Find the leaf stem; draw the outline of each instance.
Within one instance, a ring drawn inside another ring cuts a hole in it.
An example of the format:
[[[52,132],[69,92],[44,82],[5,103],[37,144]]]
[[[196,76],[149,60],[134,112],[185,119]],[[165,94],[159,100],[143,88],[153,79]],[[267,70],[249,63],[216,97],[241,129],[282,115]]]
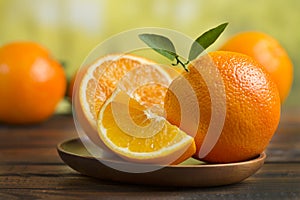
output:
[[[172,63],[172,66],[177,66],[179,64],[183,67],[186,72],[190,72],[189,71],[186,65],[190,62],[188,61],[185,63],[184,63],[180,60],[178,55],[175,56],[176,62],[177,63]]]

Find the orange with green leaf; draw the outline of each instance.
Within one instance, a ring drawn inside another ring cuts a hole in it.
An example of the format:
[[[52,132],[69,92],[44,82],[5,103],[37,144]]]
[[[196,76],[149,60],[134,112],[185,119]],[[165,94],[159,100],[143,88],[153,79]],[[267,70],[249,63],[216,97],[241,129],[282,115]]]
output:
[[[226,112],[224,124],[220,136],[211,151],[204,157],[200,157],[204,161],[215,163],[225,163],[243,161],[253,158],[263,152],[269,143],[277,127],[280,117],[280,99],[276,85],[262,66],[250,57],[239,53],[217,51],[209,53],[209,57],[219,72],[222,78],[225,89],[226,103]],[[185,72],[182,76],[173,81],[166,95],[165,102],[165,107],[167,118],[171,124],[179,126],[181,123],[181,113],[177,98],[189,98],[185,96],[175,96],[174,92],[180,94],[184,94],[184,81],[187,80],[191,85],[197,97],[197,104],[191,101],[186,101],[192,109],[199,105],[200,115],[199,124],[195,138],[197,149],[195,157],[199,158],[199,151],[203,144],[208,131],[209,126],[212,121],[212,101],[217,105],[222,103],[222,95],[218,96],[212,100],[207,84],[200,71],[209,65],[206,59],[200,57],[194,61],[188,66],[189,72]],[[190,123],[183,131],[192,134],[190,127],[198,126],[190,119]],[[213,122],[217,124],[222,122]]]
[[[219,51],[209,53],[208,56],[204,55],[197,58],[214,40],[223,31],[227,24],[223,24],[214,29],[210,30],[195,40],[191,48],[187,61],[183,62],[179,55],[170,47],[174,46],[170,40],[163,36],[144,35],[146,44],[162,55],[183,66],[185,70],[182,75],[175,79],[171,84],[167,92],[164,102],[167,120],[172,124],[182,128],[183,132],[184,131],[194,137],[197,149],[194,157],[213,163],[225,163],[242,161],[250,159],[257,156],[265,150],[276,130],[280,117],[280,102],[279,93],[275,83],[268,73],[265,71],[264,67],[252,58],[243,54]],[[199,154],[208,132],[210,123],[223,123],[222,121],[218,122],[212,122],[212,104],[217,105],[222,105],[225,107],[224,125],[215,143],[209,153],[200,158]],[[219,74],[223,83],[212,80],[209,84],[220,84],[219,87],[224,86],[225,104],[223,104],[222,93],[217,94],[216,98],[212,100],[207,80],[211,79],[212,73],[210,67],[214,67]],[[191,100],[191,96],[187,95],[186,88],[184,86],[187,80],[196,96],[196,101]],[[187,115],[182,115],[180,102],[184,102],[189,105],[184,108],[191,112]],[[182,125],[183,117],[189,117],[188,122]],[[196,107],[200,110],[199,114],[195,114]],[[192,131],[193,127],[197,127],[196,134]],[[157,38],[165,41],[159,43]],[[193,119],[199,117],[199,121]]]

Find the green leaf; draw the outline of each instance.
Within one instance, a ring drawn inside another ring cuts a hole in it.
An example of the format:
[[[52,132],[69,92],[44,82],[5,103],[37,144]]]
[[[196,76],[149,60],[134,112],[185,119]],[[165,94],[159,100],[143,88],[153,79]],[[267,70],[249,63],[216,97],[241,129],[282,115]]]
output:
[[[155,34],[140,34],[139,37],[145,43],[154,50],[167,58],[172,61],[177,57],[176,51],[174,46],[170,39],[164,36]]]
[[[217,39],[225,29],[228,24],[229,23],[224,23],[220,25],[212,29],[211,29],[204,33],[195,40],[192,45],[189,53],[189,57],[188,60],[191,61],[198,57],[201,53],[217,40]]]

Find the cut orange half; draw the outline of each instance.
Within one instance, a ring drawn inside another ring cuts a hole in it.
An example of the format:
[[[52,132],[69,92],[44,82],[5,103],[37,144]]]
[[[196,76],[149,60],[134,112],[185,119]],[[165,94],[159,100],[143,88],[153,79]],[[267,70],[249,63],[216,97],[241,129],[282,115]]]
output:
[[[155,106],[163,107],[164,98],[167,88],[171,81],[171,78],[167,72],[160,66],[151,61],[145,59],[134,55],[122,54],[118,54],[116,55],[109,55],[101,58],[87,68],[80,83],[79,90],[79,99],[81,107],[85,116],[94,129],[96,130],[96,121],[100,108],[105,100],[108,98],[120,83],[121,80],[123,80],[121,85],[122,89],[126,91],[142,104],[148,107]],[[134,70],[138,68],[143,68],[143,70]],[[145,82],[146,79],[149,82]]]
[[[129,161],[141,163],[151,163],[164,165],[180,163],[190,157],[195,153],[195,147],[194,138],[188,135],[177,127],[171,124],[164,118],[154,113],[149,109],[139,103],[123,91],[118,88],[113,93],[110,98],[107,99],[101,108],[98,118],[98,132],[101,139],[108,148],[119,156]]]

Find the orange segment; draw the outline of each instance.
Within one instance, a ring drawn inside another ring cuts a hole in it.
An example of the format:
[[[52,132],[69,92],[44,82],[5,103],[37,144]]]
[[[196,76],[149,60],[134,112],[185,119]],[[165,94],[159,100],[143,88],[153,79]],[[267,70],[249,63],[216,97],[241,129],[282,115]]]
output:
[[[132,55],[121,55],[110,55],[99,59],[95,63],[88,67],[86,74],[82,78],[79,90],[80,103],[86,117],[95,129],[96,127],[96,121],[100,108],[105,100],[108,98],[120,83],[120,81],[124,79],[122,86],[123,89],[134,95],[134,96],[139,102],[148,106],[152,106],[156,103],[162,107],[167,85],[168,86],[171,81],[170,76],[158,65],[143,58]],[[144,80],[149,80],[153,79],[152,84],[142,86],[141,83]],[[145,70],[135,70],[139,68],[143,68]]]
[[[171,163],[176,164],[181,162],[193,155],[195,152],[195,144],[193,138],[182,131],[177,127],[172,125],[162,117],[155,114],[145,107],[141,105],[135,100],[129,97],[126,93],[119,90],[116,90],[108,100],[103,105],[100,111],[98,121],[98,132],[105,145],[118,155],[126,160],[144,163],[169,164]],[[122,112],[122,107],[130,113],[126,118]],[[132,128],[127,121],[129,117],[136,126]],[[117,105],[116,109],[113,107]]]

